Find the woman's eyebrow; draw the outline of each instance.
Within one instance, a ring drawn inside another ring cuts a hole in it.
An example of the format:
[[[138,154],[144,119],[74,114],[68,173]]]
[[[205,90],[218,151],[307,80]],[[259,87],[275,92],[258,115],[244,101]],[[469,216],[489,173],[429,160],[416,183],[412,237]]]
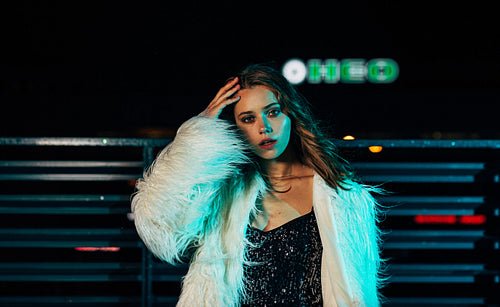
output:
[[[242,112],[237,116],[239,117],[246,114],[251,114],[254,112],[252,111],[244,111],[246,112]]]
[[[277,102],[273,102],[275,103],[272,103],[264,107],[263,110],[267,109],[275,105],[279,105],[279,103]]]
[[[278,102],[274,102],[269,104],[264,107],[263,106],[263,110],[269,109],[271,107],[275,105],[279,105],[279,103]],[[239,117],[243,115],[249,114],[253,114],[255,112],[251,111],[243,111],[245,112],[241,112],[238,116]]]

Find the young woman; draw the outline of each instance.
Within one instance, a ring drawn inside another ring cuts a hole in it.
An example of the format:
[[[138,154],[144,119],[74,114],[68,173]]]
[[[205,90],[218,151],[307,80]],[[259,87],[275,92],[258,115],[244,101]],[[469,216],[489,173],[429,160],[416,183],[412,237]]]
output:
[[[319,131],[304,99],[279,72],[266,66],[254,65],[248,67],[221,88],[209,106],[199,115],[185,122],[179,129],[174,141],[165,148],[137,184],[137,191],[132,200],[132,208],[138,233],[151,251],[162,260],[175,263],[189,255],[190,262],[178,306],[253,306],[276,305],[299,306],[379,306],[378,288],[380,284],[379,232],[376,223],[378,215],[377,205],[370,193],[377,190],[355,181],[347,163],[337,155],[333,144]]]

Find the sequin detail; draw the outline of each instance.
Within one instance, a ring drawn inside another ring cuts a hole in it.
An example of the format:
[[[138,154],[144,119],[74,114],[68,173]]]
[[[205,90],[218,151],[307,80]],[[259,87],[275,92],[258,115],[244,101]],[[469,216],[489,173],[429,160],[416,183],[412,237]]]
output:
[[[321,279],[321,267],[322,245],[316,220],[313,210],[311,212],[270,231],[264,232],[249,226],[247,234],[249,241],[257,246],[248,248],[247,259],[255,265],[245,265],[246,288],[248,299],[242,306],[273,306],[277,305],[296,306],[322,306]]]

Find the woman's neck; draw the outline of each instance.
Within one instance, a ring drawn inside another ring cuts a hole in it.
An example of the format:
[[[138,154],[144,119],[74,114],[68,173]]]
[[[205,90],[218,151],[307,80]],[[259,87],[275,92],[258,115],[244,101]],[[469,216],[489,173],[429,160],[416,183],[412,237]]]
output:
[[[298,175],[297,170],[298,166],[302,166],[302,164],[297,157],[293,151],[287,148],[283,154],[276,159],[268,160],[262,160],[262,164],[267,174],[272,178],[285,178],[290,176],[294,176]]]

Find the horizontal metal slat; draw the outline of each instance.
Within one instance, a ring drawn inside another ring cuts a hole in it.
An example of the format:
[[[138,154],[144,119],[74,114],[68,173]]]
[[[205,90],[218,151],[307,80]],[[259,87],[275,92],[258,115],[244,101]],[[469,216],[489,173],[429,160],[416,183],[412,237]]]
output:
[[[125,275],[122,273],[111,273],[107,274],[103,273],[99,274],[78,274],[74,273],[62,274],[47,273],[39,274],[25,274],[13,273],[15,274],[8,275],[0,274],[0,281],[9,282],[103,282],[118,281],[122,282],[131,281],[140,281],[141,278],[138,272],[136,275]]]
[[[45,173],[43,174],[0,174],[0,181],[120,181],[135,180],[139,177],[138,175],[122,174],[49,174]]]
[[[442,205],[440,204],[466,204],[470,203],[475,204],[480,204],[484,202],[484,196],[433,196],[417,195],[412,196],[388,196],[380,198],[386,203],[393,204],[405,203],[420,204]]]
[[[39,306],[42,304],[48,306],[52,306],[55,304],[62,304],[66,305],[71,304],[73,307],[77,304],[92,304],[92,306],[103,304],[117,304],[117,306],[125,304],[138,304],[133,306],[139,306],[141,300],[140,297],[122,296],[77,296],[66,295],[62,296],[0,296],[0,304],[16,304],[15,306],[22,304],[32,304]]]
[[[409,264],[391,264],[391,271],[411,271],[415,272],[428,271],[449,272],[447,273],[460,271],[461,272],[465,271],[468,272],[474,271],[475,272],[484,270],[485,268],[484,264],[480,263],[476,263],[472,264],[471,263],[453,264],[440,263],[436,264],[420,263],[413,263]]]
[[[135,231],[131,229],[107,228],[40,228],[18,228],[16,229],[0,229],[0,236],[28,235],[34,235],[38,236],[43,235],[50,236],[50,235],[73,236],[109,236],[130,235],[135,234]]]
[[[137,241],[105,240],[106,239],[99,240],[97,239],[93,240],[82,238],[79,240],[72,240],[74,241],[57,239],[53,240],[34,240],[12,241],[6,241],[0,240],[0,247],[5,248],[70,248],[83,246],[102,247],[141,247],[141,243]]]
[[[166,263],[155,263],[153,266],[153,277],[154,281],[169,282],[181,282],[183,276],[187,274],[188,268],[188,264],[180,264],[176,266],[171,265]]]
[[[355,168],[361,170],[365,169],[380,170],[415,170],[419,171],[440,170],[450,170],[454,171],[469,170],[475,171],[484,169],[484,162],[354,162],[350,164]]]
[[[83,270],[99,270],[140,269],[140,264],[132,262],[14,262],[4,263],[0,262],[0,272],[13,271],[22,271],[45,270],[43,271],[52,270],[63,270],[61,271],[70,270],[76,271]]]
[[[130,195],[119,195],[115,194],[113,195],[107,194],[103,195],[85,194],[62,194],[58,195],[50,194],[33,194],[31,195],[0,195],[0,202],[8,201],[12,201],[16,202],[20,201],[33,202],[111,202],[126,201],[130,200]]]
[[[175,296],[169,296],[159,295],[155,297],[155,304],[152,306],[159,306],[163,307],[170,306],[175,307],[179,299],[179,297]]]
[[[358,175],[365,181],[372,182],[391,182],[414,183],[473,183],[477,174],[484,169],[484,163],[475,163],[465,162],[461,163],[439,162],[358,162],[352,164],[353,168],[357,170]]]
[[[147,146],[156,147],[161,147],[166,145],[172,141],[172,139],[140,138],[110,138],[58,137],[4,137],[0,139],[0,145],[7,146],[109,146],[118,147],[122,146],[137,147],[143,147]],[[350,141],[333,139],[335,143],[338,147],[349,148],[367,148],[370,146],[382,146],[386,148],[444,148],[481,149],[485,148],[496,149],[500,149],[500,140],[399,140],[384,139],[378,140],[367,140],[359,139]]]
[[[359,177],[366,182],[373,182],[377,183],[382,182],[389,182],[412,183],[471,183],[475,182],[475,175],[451,175],[453,176],[445,175],[368,175],[359,173]]]
[[[46,195],[0,195],[0,214],[37,214],[50,215],[73,214],[126,214],[130,212],[130,195]],[[123,204],[118,207],[117,204]]]
[[[394,230],[387,234],[388,237],[399,238],[403,237],[410,238],[418,238],[422,237],[435,238],[479,238],[484,236],[484,230]]]
[[[141,266],[139,263],[112,263],[79,262],[67,263],[40,263],[24,262],[22,263],[0,263],[0,281],[15,282],[29,281],[32,282],[36,281],[47,282],[86,282],[91,281],[96,282],[119,281],[139,281]]]
[[[15,146],[98,146],[121,147],[163,147],[172,141],[172,139],[157,139],[135,138],[104,138],[64,137],[5,137],[0,139],[0,145]]]
[[[382,204],[390,208],[387,213],[391,216],[414,216],[419,214],[424,215],[430,214],[443,215],[473,215],[478,207],[484,204],[485,199],[481,196],[475,197],[477,196],[388,196],[378,199]]]
[[[469,250],[475,248],[474,242],[431,242],[424,241],[420,242],[385,242],[383,248],[386,250],[397,249],[401,250],[435,249],[444,250],[448,249],[465,250]]]
[[[390,264],[391,274],[389,282],[394,283],[474,283],[476,275],[486,272],[483,264],[426,264],[415,263],[411,264]]]
[[[5,181],[111,181],[136,180],[142,172],[143,165],[143,161],[0,161],[0,168],[2,172],[0,175],[0,180]]]
[[[143,161],[98,161],[64,160],[4,160],[0,162],[0,167],[9,168],[132,168],[143,167]]]
[[[478,205],[468,204],[461,205],[460,207],[449,205],[442,205],[430,208],[428,206],[416,205],[412,205],[411,204],[388,210],[387,215],[390,216],[405,216],[428,215],[454,215],[458,216],[463,215],[474,215]]]
[[[483,149],[487,148],[492,149],[500,149],[500,140],[428,140],[418,139],[418,140],[384,139],[378,140],[360,139],[354,140],[334,140],[336,145],[339,147],[348,148],[367,148],[371,146],[381,146],[385,148],[399,148],[426,149],[430,148],[453,149]]]
[[[392,307],[421,306],[480,306],[485,303],[484,298],[476,297],[389,297],[387,302],[383,306]]]
[[[480,230],[399,230],[395,230],[385,235],[384,249],[465,249],[474,249],[477,241],[484,238],[484,231]]]
[[[389,282],[394,283],[474,283],[475,279],[474,276],[464,275],[449,276],[429,275],[425,276],[417,275],[405,275],[401,276],[397,275],[393,275],[389,280]]]
[[[22,228],[18,229],[0,229],[0,247],[46,247],[50,248],[63,247],[78,247],[82,246],[109,247],[139,247],[141,244],[135,230],[129,229],[31,229]]]
[[[87,207],[65,206],[50,206],[38,207],[34,206],[30,207],[26,206],[20,207],[10,207],[0,206],[0,214],[31,214],[54,215],[90,215],[94,214],[98,215],[115,214],[126,214],[130,212],[130,208],[120,208],[98,207]]]

